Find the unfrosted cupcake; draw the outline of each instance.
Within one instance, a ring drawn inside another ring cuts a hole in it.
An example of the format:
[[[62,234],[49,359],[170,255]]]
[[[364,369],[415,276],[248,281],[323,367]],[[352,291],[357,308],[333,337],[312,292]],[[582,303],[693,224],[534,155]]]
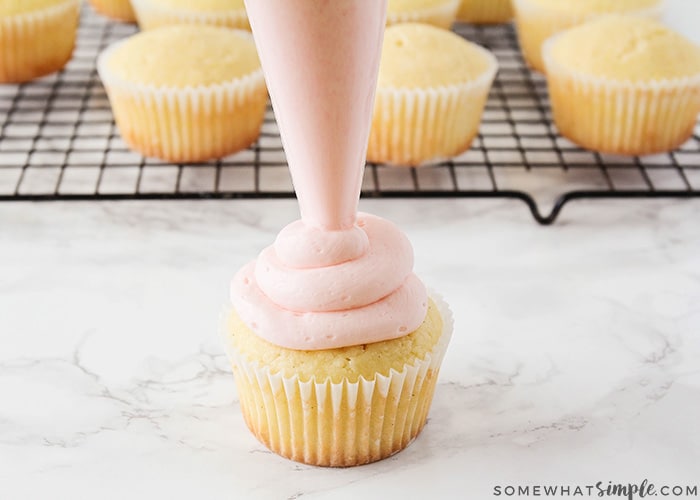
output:
[[[140,28],[146,30],[168,25],[181,24],[204,24],[249,30],[250,29],[243,0],[199,0],[195,1],[185,0],[131,0]]]
[[[89,0],[89,2],[96,11],[103,15],[115,20],[131,23],[136,22],[136,17],[131,4],[131,0]]]
[[[255,46],[249,33],[210,26],[180,25],[141,33],[110,46],[98,58],[98,70],[107,91],[117,124],[124,141],[142,154],[176,162],[194,162],[225,156],[248,146],[258,138],[266,107],[267,93]]]
[[[497,61],[491,53],[451,32],[423,24],[403,24],[386,29],[367,157],[369,161],[399,165],[414,166],[449,158],[467,150],[477,133],[489,91],[497,70]]]
[[[513,16],[513,10],[511,0],[462,0],[457,15],[459,21],[477,24],[495,24],[508,22]]]
[[[299,220],[286,228],[271,247],[262,252],[256,261],[244,267],[233,280],[231,293],[234,309],[227,315],[223,332],[225,346],[232,362],[245,422],[258,439],[273,451],[292,460],[323,466],[354,466],[383,459],[405,448],[425,426],[441,362],[452,332],[452,314],[439,297],[428,298],[425,288],[412,271],[413,253],[409,242],[396,226],[382,218],[360,213],[353,229],[326,233],[306,226]],[[345,237],[362,235],[370,245],[349,261],[332,264],[333,253],[350,251]],[[297,259],[312,247],[332,249],[314,267],[298,267]]]
[[[547,41],[543,50],[554,120],[561,134],[585,148],[610,153],[637,155],[665,152],[676,148],[691,136],[700,110],[700,48],[688,40],[659,23],[648,19],[626,16],[608,16],[566,31]]]
[[[387,25],[392,25],[402,23],[409,23],[414,22],[431,24],[442,28],[449,29],[455,21],[457,11],[461,0],[388,0]]]
[[[25,82],[57,71],[63,68],[72,56],[79,18],[80,0],[33,0],[13,1],[5,0],[0,2],[0,82]]]
[[[605,14],[614,13],[631,14],[648,17],[659,17],[662,13],[662,0],[512,0],[515,11],[516,24],[520,46],[526,61],[531,67],[539,71],[544,71],[544,64],[542,58],[542,45],[546,39],[558,32]]]

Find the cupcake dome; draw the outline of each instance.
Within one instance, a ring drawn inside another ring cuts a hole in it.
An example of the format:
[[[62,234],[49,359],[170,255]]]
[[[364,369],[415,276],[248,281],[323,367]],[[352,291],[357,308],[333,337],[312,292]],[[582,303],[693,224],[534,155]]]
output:
[[[544,71],[544,65],[541,52],[544,41],[556,33],[602,15],[613,13],[631,14],[649,17],[660,17],[662,0],[512,0],[515,11],[518,36],[523,54],[528,64],[538,71]]]
[[[199,0],[195,1],[185,0],[131,0],[140,28],[146,30],[168,25],[181,24],[205,24],[250,30],[244,3],[244,0]]]
[[[468,149],[477,132],[490,87],[497,70],[497,62],[491,53],[451,32],[420,24],[404,24],[391,27],[386,30],[379,73],[378,86],[368,152],[368,160],[375,162],[414,166],[454,156]]]
[[[548,58],[561,69],[594,77],[601,77],[614,81],[648,82],[656,80],[666,80],[694,76],[700,73],[700,49],[686,38],[655,21],[622,16],[607,16],[601,19],[573,29],[561,35],[549,47]]]
[[[263,120],[267,96],[261,69],[252,37],[246,32],[208,26],[179,25],[140,33],[107,49],[99,58],[98,69],[108,93],[117,124],[124,139],[130,146],[146,155],[179,162],[201,161],[226,155],[248,146],[257,138]]]
[[[80,0],[0,0],[0,82],[23,82],[61,70],[71,58],[74,46],[79,17]]]
[[[544,9],[562,12],[572,12],[580,14],[598,14],[614,12],[622,12],[653,7],[659,4],[659,0],[530,0],[534,5]]]
[[[700,48],[679,34],[655,21],[638,17],[611,15],[561,33],[547,42],[543,51],[548,77],[554,119],[562,134],[584,147],[600,151],[636,155],[668,151],[678,146],[691,135],[700,109]]]
[[[449,29],[455,21],[457,9],[459,8],[460,0],[389,0],[387,12],[387,25],[391,25],[410,22],[417,22],[431,24],[442,28]]]
[[[459,21],[477,24],[495,24],[508,22],[513,16],[513,12],[511,0],[462,0],[457,15]]]
[[[136,17],[131,4],[131,0],[87,0],[97,12],[114,20],[132,23],[136,21]]]

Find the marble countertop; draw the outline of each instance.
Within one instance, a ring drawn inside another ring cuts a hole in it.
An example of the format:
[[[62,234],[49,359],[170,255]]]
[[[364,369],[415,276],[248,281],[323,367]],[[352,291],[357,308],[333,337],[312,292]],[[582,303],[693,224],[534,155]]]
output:
[[[523,204],[514,201],[444,200],[363,200],[361,208],[396,221],[414,242],[418,275],[445,297],[455,311],[456,331],[447,354],[427,428],[407,450],[382,462],[352,469],[323,469],[296,464],[271,454],[251,436],[242,420],[233,379],[216,331],[233,272],[272,240],[279,229],[297,216],[294,200],[11,204],[0,204],[0,499],[235,499],[410,498],[495,498],[495,488],[510,485],[581,485],[651,481],[659,485],[700,484],[700,201],[574,202],[552,228],[536,226]]]

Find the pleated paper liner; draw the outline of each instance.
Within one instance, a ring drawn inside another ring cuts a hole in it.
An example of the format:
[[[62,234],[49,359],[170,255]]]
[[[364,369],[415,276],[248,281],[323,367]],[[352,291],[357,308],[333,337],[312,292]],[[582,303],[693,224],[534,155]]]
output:
[[[453,330],[452,312],[441,298],[433,295],[433,299],[443,319],[443,333],[433,348],[423,359],[415,359],[400,371],[392,370],[386,375],[378,374],[371,380],[361,377],[353,383],[346,379],[334,384],[331,380],[301,380],[295,375],[286,377],[250,361],[234,347],[227,329],[222,328],[226,349],[232,363],[239,394],[241,407],[246,423],[254,435],[271,450],[284,457],[312,465],[342,467],[360,465],[383,459],[402,450],[414,440],[425,424],[432,400],[440,366]]]
[[[528,65],[537,71],[544,72],[545,67],[542,55],[542,48],[545,40],[557,33],[566,29],[607,14],[591,14],[583,15],[568,11],[560,11],[554,12],[538,5],[531,0],[512,0],[515,11],[515,16],[518,38],[523,55]],[[626,15],[637,15],[657,19],[661,18],[664,8],[664,1],[662,0],[657,5],[647,8],[621,12]]]
[[[550,48],[556,40],[556,36],[546,42],[543,50],[553,117],[559,131],[565,137],[584,148],[607,153],[630,155],[646,155],[674,150],[692,135],[700,109],[700,74],[691,77],[643,82],[617,81],[580,74],[562,67],[554,61],[550,54]]]
[[[58,71],[64,67],[71,58],[75,43],[80,9],[80,0],[67,0],[53,6],[22,14],[0,17],[0,83],[16,83],[25,82]]]
[[[96,11],[101,14],[114,20],[130,23],[136,22],[136,17],[131,4],[131,0],[88,0],[94,9]]]
[[[429,88],[378,88],[376,97],[367,156],[369,161],[400,166],[418,166],[446,159],[460,154],[469,148],[478,131],[490,88],[499,67],[495,57],[485,49],[480,49],[489,62],[489,68],[476,79],[463,84]]]
[[[447,0],[434,6],[411,11],[388,13],[387,18],[387,26],[396,24],[413,22],[430,24],[436,26],[446,29],[450,29],[456,18],[457,11],[460,4],[460,0]]]
[[[263,122],[267,99],[267,92],[262,71],[258,70],[241,78],[212,85],[179,88],[130,83],[116,76],[108,67],[109,56],[120,44],[115,44],[103,52],[98,59],[98,71],[107,91],[118,128],[124,141],[132,148],[146,156],[156,157],[173,162],[196,162],[225,156],[247,147],[257,139]],[[241,31],[242,36],[250,37],[250,33]]]
[[[513,16],[513,10],[511,0],[462,0],[457,16],[458,21],[479,24],[496,24],[508,22]]]
[[[251,31],[245,8],[214,11],[200,11],[167,7],[151,0],[131,0],[140,28],[146,30],[174,24],[205,24],[246,30]]]

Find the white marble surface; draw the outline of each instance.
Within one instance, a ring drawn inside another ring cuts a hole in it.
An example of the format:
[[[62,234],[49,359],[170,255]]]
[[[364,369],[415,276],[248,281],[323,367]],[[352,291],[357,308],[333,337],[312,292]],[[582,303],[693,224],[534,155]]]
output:
[[[491,498],[494,485],[573,484],[651,480],[658,484],[700,484],[700,201],[577,202],[567,207],[559,223],[550,229],[537,226],[519,202],[452,200],[419,201],[409,200],[363,201],[361,208],[395,220],[414,242],[418,274],[453,305],[457,327],[443,367],[429,423],[417,441],[401,454],[376,464],[341,471],[303,466],[268,453],[248,432],[241,417],[234,384],[217,335],[217,322],[233,272],[271,241],[277,231],[297,214],[291,201],[262,201],[0,204],[0,499],[63,499],[396,498]]]

